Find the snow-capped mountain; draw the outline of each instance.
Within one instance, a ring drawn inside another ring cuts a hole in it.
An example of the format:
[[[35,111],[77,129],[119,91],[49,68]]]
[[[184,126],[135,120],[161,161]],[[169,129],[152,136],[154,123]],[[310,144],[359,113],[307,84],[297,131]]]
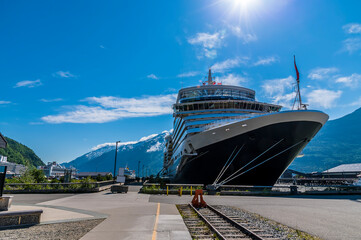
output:
[[[139,141],[126,142],[122,142],[118,144],[117,164],[117,168],[127,166],[132,170],[138,170],[138,161],[140,161],[140,171],[141,173],[144,164],[144,173],[148,167],[148,174],[156,174],[161,170],[163,162],[163,153],[165,141],[165,137],[171,133],[169,131],[165,131],[160,134],[153,134],[149,136],[141,138]],[[72,166],[76,168],[81,172],[88,171],[100,171],[114,172],[115,148],[115,143],[104,143],[92,148],[92,151],[85,154],[67,163],[63,163],[62,165],[67,167]]]

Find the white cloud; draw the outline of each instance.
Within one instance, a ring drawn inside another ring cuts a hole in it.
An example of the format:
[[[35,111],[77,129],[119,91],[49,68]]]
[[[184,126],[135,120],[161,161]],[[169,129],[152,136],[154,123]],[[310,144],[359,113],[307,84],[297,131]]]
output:
[[[209,58],[214,58],[218,55],[217,54],[216,48],[220,48],[222,44],[222,40],[223,40],[225,36],[225,32],[224,31],[221,31],[217,32],[213,33],[215,34],[205,33],[197,33],[195,37],[188,38],[188,43],[192,44],[193,45],[197,45],[201,46],[202,50],[202,55],[203,55]],[[203,57],[201,56],[200,56],[198,57]]]
[[[205,33],[197,33],[196,36],[188,39],[188,42],[193,45],[200,45],[206,48],[210,49],[220,47],[222,40],[224,37],[224,33],[222,32],[217,32],[213,34]]]
[[[9,101],[1,101],[0,99],[0,105],[3,104],[3,105],[12,103]]]
[[[312,70],[311,71],[308,76],[308,78],[315,80],[319,80],[323,79],[330,78],[330,74],[331,74],[335,73],[339,71],[338,69],[334,67],[329,67],[331,68],[316,68]]]
[[[350,54],[351,54],[360,50],[361,50],[361,38],[349,38],[343,41],[343,47],[342,51],[346,51]]]
[[[265,94],[272,95],[283,94],[289,90],[293,88],[295,82],[296,82],[294,78],[292,76],[288,76],[290,77],[278,79],[266,80],[262,86],[263,90],[267,93]]]
[[[90,97],[83,100],[90,104],[94,104],[95,106],[80,105],[67,107],[69,110],[57,115],[50,115],[40,118],[44,121],[50,123],[101,123],[108,122],[123,118],[147,117],[163,115],[172,113],[172,105],[176,100],[177,94],[170,94],[168,95],[148,96],[140,98],[121,98],[109,96],[103,97]]]
[[[223,86],[224,85],[231,85],[240,86],[241,84],[242,83],[247,82],[247,79],[241,76],[232,74],[229,74],[224,76],[218,77],[216,77],[215,80],[217,82],[221,82]]]
[[[343,28],[344,29],[346,33],[350,34],[354,34],[361,33],[361,24],[355,23],[349,23],[351,24],[344,25]]]
[[[160,79],[154,74],[151,74],[147,75],[147,78],[154,79]]]
[[[229,25],[228,28],[230,29],[231,33],[240,38],[243,40],[243,44],[250,43],[248,42],[256,41],[258,39],[256,35],[251,33],[246,33],[242,30],[240,26]]]
[[[350,106],[361,106],[361,96],[359,99],[354,102],[351,103]]]
[[[55,73],[54,72],[53,76],[64,78],[72,78],[76,76],[72,74],[68,71],[59,71]]]
[[[103,45],[98,46],[103,49],[106,47]]]
[[[248,60],[247,56],[242,58],[240,58],[228,59],[222,62],[215,63],[211,68],[213,72],[224,72],[230,69],[240,66],[241,64],[245,64]]]
[[[64,100],[61,98],[56,98],[54,99],[40,99],[41,102],[46,102],[44,103],[53,102],[59,102]]]
[[[255,65],[253,66],[265,65],[269,65],[273,63],[278,61],[278,57],[272,56],[271,57],[259,58],[259,60],[253,64]]]
[[[213,59],[217,57],[217,51],[214,49],[204,49],[204,55],[205,57]]]
[[[27,80],[18,82],[14,87],[14,88],[23,87],[33,88],[34,87],[41,86],[42,84],[41,80],[39,79],[32,81]]]
[[[296,81],[292,76],[290,76],[286,78],[267,80],[263,83],[262,88],[266,94],[265,96],[270,99],[272,103],[281,105],[287,108],[291,108],[293,103],[294,97],[295,99],[294,85]]]
[[[192,72],[187,72],[179,74],[176,76],[179,78],[191,77],[199,75],[201,73],[198,71],[190,71]]]
[[[148,152],[153,152],[158,151],[162,149],[162,144],[159,142],[156,143],[156,144],[150,147],[147,151]]]
[[[361,75],[355,73],[351,75],[350,76],[340,77],[335,80],[336,83],[341,83],[348,87],[352,87],[353,88],[358,86],[358,85],[361,81]]]
[[[342,91],[335,91],[324,89],[318,89],[312,91],[307,94],[307,98],[308,102],[312,107],[315,106],[322,107],[327,109],[330,108],[335,105],[335,101],[342,96]]]

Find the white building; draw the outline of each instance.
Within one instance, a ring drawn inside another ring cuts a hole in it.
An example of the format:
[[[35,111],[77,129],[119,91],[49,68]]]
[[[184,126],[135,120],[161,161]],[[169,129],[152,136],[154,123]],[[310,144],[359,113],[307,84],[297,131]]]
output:
[[[76,169],[69,169],[65,167],[58,164],[54,161],[55,162],[47,162],[49,163],[45,166],[40,166],[37,168],[43,170],[46,177],[49,178],[57,178],[61,177],[65,175],[66,171],[71,171],[71,175],[74,176],[75,176],[76,172]]]
[[[27,168],[27,167],[21,164],[14,163],[10,162],[7,161],[7,157],[5,156],[0,155],[0,166],[7,166],[7,171],[6,176],[9,177],[19,176],[25,172]]]

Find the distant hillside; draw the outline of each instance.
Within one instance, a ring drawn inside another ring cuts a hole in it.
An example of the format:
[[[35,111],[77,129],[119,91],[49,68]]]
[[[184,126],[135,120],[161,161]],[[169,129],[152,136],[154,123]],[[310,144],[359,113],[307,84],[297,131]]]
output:
[[[36,167],[38,166],[45,165],[44,164],[40,158],[33,152],[33,150],[22,144],[14,140],[7,137],[5,137],[5,138],[8,143],[7,148],[5,149],[0,149],[0,155],[7,156],[9,162],[12,162],[25,165],[26,166],[32,166]]]
[[[356,163],[361,163],[361,108],[354,111],[354,112],[336,120],[328,121],[316,136],[308,145],[304,150],[305,157],[298,158],[291,164],[290,168],[296,170],[307,172],[318,171],[323,171],[341,164]]]
[[[138,161],[141,161],[140,170],[141,172],[143,164],[148,169],[148,173],[153,174],[157,174],[161,169],[163,165],[163,150],[165,142],[164,138],[170,133],[166,131],[160,134],[155,134],[142,138],[138,141],[121,143],[118,145],[117,164],[117,168],[127,166],[132,170],[138,170]],[[72,166],[76,168],[81,172],[88,171],[107,171],[114,172],[115,148],[115,143],[106,143],[94,148],[94,150],[83,155],[70,162],[61,164],[67,167]]]

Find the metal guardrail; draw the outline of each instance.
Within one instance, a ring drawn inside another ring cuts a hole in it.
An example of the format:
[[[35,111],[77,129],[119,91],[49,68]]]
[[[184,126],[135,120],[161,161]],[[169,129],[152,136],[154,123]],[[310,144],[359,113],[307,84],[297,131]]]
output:
[[[240,194],[244,193],[245,194],[278,194],[276,193],[285,194],[322,194],[345,193],[356,193],[361,192],[361,186],[347,185],[314,185],[310,186],[300,185],[285,185],[263,186],[234,185],[223,185],[218,189],[220,193],[229,194],[233,195],[238,193]],[[168,189],[170,193],[178,193],[179,189],[185,192],[190,190],[191,192],[197,188],[201,188],[207,191],[207,189],[205,189],[203,184],[169,184],[149,183],[145,183],[142,187],[149,187],[148,190],[159,191],[159,193],[164,193],[168,194]]]
[[[163,185],[161,186],[177,187],[192,187],[190,186],[195,187],[202,187],[205,185],[203,184],[167,184],[151,183],[144,183],[143,186],[159,186]]]
[[[94,189],[92,188],[97,188],[112,184],[114,183],[114,179],[109,181],[93,182],[85,182],[65,183],[5,183],[5,188],[8,189],[14,190],[31,189],[40,189],[38,190],[45,189],[65,189],[80,188],[84,187],[85,188],[89,188]]]

